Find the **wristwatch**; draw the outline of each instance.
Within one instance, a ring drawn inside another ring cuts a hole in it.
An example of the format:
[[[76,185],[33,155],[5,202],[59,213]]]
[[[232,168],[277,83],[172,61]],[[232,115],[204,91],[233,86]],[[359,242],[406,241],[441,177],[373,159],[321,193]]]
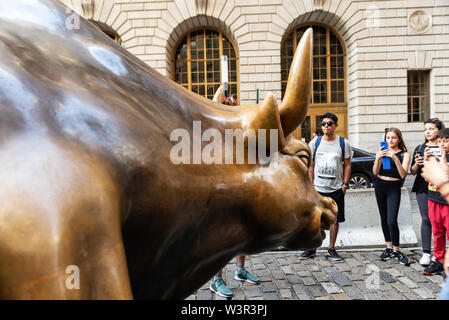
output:
[[[342,184],[348,188],[349,187],[348,183],[347,184],[346,182]]]

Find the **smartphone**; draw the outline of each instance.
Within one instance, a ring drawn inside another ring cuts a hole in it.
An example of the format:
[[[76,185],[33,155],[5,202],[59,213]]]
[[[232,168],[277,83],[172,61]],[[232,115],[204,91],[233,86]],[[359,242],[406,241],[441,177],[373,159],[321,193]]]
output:
[[[387,157],[383,157],[382,159],[382,163],[383,169],[391,169],[390,160],[391,159]],[[388,143],[386,141],[382,141],[380,142],[381,150],[387,150],[388,148]]]
[[[437,156],[437,157],[441,156],[442,152],[441,154],[441,149],[437,146],[429,146],[429,148],[430,148],[432,152],[432,156]]]

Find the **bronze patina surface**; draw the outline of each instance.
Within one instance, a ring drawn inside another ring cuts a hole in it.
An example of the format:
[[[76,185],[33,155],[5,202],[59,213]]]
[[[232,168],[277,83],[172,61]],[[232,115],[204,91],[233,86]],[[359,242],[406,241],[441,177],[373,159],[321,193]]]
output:
[[[306,31],[295,55],[284,100],[278,109],[274,96],[268,94],[261,106],[226,107],[192,93],[166,78],[117,45],[93,25],[82,19],[79,29],[69,30],[66,25],[67,14],[64,6],[52,0],[16,0],[0,2],[0,299],[164,299],[185,298],[207,281],[234,256],[259,252],[280,246],[295,249],[317,247],[322,243],[324,232],[335,220],[336,204],[328,198],[323,198],[314,189],[307,174],[310,152],[307,144],[287,137],[304,120],[310,99],[312,44],[312,29]],[[170,159],[170,150],[177,143],[169,140],[172,131],[182,127],[192,134],[192,121],[201,121],[202,128],[231,129],[279,129],[279,159],[277,163],[232,165],[206,164],[175,165]],[[68,289],[66,267],[72,265],[80,268],[80,289]]]

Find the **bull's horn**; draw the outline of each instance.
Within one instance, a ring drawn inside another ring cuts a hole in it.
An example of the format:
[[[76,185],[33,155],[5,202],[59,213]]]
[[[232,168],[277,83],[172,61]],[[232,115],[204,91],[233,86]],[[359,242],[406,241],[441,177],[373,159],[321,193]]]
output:
[[[221,103],[221,97],[222,99],[224,89],[222,85],[217,89],[217,90],[213,98],[213,101],[217,103]]]
[[[266,130],[267,143],[266,144],[267,152],[270,147],[270,129],[278,129],[278,150],[282,150],[285,146],[285,139],[281,123],[279,111],[276,100],[275,95],[271,93],[268,93],[265,98],[263,102],[257,108],[251,117],[249,121],[249,125],[248,127],[255,130],[257,135],[257,130],[262,129]]]
[[[283,129],[286,136],[296,129],[304,120],[308,111],[311,96],[312,76],[313,41],[313,33],[312,28],[308,28],[302,37],[297,47],[290,69],[286,90],[280,108],[280,117]]]

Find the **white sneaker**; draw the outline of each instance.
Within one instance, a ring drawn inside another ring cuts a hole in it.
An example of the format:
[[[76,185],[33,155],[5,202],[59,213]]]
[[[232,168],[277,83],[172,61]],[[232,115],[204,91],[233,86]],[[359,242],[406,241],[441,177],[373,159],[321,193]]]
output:
[[[419,262],[420,265],[426,266],[430,265],[431,261],[431,255],[427,253],[423,253],[423,255]]]

